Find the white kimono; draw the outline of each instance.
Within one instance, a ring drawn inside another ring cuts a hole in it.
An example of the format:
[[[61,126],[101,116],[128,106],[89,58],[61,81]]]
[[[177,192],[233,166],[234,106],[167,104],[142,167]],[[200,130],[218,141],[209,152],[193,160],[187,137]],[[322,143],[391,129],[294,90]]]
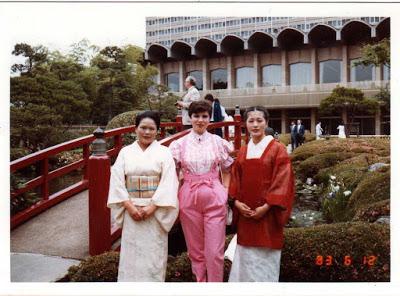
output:
[[[321,139],[321,137],[323,130],[320,124],[317,124],[316,127],[316,138],[317,140]]]
[[[232,258],[232,254],[234,253],[233,260],[229,277],[229,282],[278,282],[279,278],[280,268],[281,250],[273,249],[265,247],[255,247],[243,246],[237,243],[236,234],[229,245],[226,253],[225,254],[226,258]],[[246,158],[249,159],[256,158],[260,158],[267,146],[273,138],[270,134],[262,139],[263,140],[256,144],[255,145],[251,139],[248,145]]]
[[[172,227],[178,215],[179,208],[177,199],[178,185],[174,160],[169,149],[155,141],[143,152],[137,142],[122,148],[111,170],[110,186],[107,206],[112,209],[113,214],[115,214],[115,221],[122,229],[120,258],[118,276],[118,281],[165,281],[168,252],[168,233]],[[133,176],[159,176],[160,182],[152,198],[133,198],[128,192],[125,182],[126,175]],[[123,206],[122,202],[130,199],[137,206],[147,206],[151,202],[158,207],[152,216],[142,221],[133,220]]]

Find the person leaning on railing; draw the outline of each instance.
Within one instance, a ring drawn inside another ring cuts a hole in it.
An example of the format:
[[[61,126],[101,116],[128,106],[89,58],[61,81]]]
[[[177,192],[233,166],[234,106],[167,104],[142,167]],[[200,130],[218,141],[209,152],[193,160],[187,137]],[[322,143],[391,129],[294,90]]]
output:
[[[115,222],[122,228],[121,247],[118,274],[118,281],[165,281],[168,251],[168,233],[172,227],[178,215],[178,202],[177,198],[178,184],[175,165],[172,155],[168,148],[160,144],[155,140],[160,124],[160,118],[158,113],[151,111],[146,111],[136,116],[136,133],[138,140],[132,144],[122,148],[111,170],[110,186],[107,205],[115,211]]]

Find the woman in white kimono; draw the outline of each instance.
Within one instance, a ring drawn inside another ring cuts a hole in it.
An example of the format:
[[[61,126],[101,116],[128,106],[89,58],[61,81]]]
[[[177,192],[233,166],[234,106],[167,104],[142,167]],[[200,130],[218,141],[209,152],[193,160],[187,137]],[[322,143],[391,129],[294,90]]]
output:
[[[155,140],[160,123],[158,112],[146,111],[136,116],[136,132],[138,140],[132,144],[122,148],[111,170],[110,186],[107,206],[112,209],[115,214],[115,221],[122,229],[121,248],[118,275],[118,281],[165,281],[168,252],[168,233],[172,227],[178,215],[178,201],[177,197],[178,185],[175,164],[171,153],[168,148],[161,145]]]

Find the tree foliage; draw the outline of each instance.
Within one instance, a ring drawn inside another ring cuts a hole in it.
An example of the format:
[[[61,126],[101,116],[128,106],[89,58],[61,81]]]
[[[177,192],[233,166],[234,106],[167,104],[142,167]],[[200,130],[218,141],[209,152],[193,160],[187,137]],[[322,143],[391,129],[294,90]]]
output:
[[[148,95],[144,97],[144,99],[140,105],[141,109],[146,109],[156,111],[160,113],[162,120],[167,121],[174,121],[176,116],[177,110],[174,104],[179,98],[175,95],[170,92],[168,87],[164,85],[160,84],[154,84],[151,88],[151,90]]]
[[[145,66],[143,59],[143,51],[140,47],[129,45],[124,47],[110,46],[100,49],[85,39],[72,45],[69,53],[65,54],[58,51],[50,51],[43,46],[33,46],[23,43],[16,44],[11,54],[26,58],[21,63],[12,65],[11,69],[14,74],[10,79],[10,86],[11,138],[12,148],[25,149],[31,152],[68,140],[68,127],[77,124],[94,124],[106,125],[109,120],[118,114],[133,110],[143,101],[148,94],[148,90],[154,83],[152,77],[157,74],[157,68],[150,66]]]
[[[385,38],[379,42],[374,44],[368,44],[362,47],[361,50],[362,58],[355,64],[358,65],[360,64],[365,66],[372,65],[376,66],[385,65],[390,67],[390,39]]]
[[[321,101],[319,111],[323,114],[327,114],[338,113],[340,114],[344,111],[346,111],[349,117],[350,121],[349,123],[353,123],[356,113],[363,112],[367,113],[372,114],[379,108],[379,102],[375,99],[365,98],[364,94],[361,90],[354,88],[347,88],[338,86],[332,91],[331,95]]]

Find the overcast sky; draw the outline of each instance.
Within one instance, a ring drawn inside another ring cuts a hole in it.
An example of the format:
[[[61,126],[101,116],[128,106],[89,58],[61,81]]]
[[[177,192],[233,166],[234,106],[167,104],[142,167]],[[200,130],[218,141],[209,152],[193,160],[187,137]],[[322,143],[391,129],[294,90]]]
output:
[[[8,19],[7,24],[9,27],[9,36],[11,44],[23,42],[33,45],[43,44],[51,49],[57,49],[65,52],[71,44],[79,41],[85,38],[89,39],[91,43],[101,46],[114,45],[121,46],[127,44],[134,44],[143,47],[145,46],[145,17],[144,10],[136,5],[100,4],[15,4],[3,7],[0,3],[0,17]]]

